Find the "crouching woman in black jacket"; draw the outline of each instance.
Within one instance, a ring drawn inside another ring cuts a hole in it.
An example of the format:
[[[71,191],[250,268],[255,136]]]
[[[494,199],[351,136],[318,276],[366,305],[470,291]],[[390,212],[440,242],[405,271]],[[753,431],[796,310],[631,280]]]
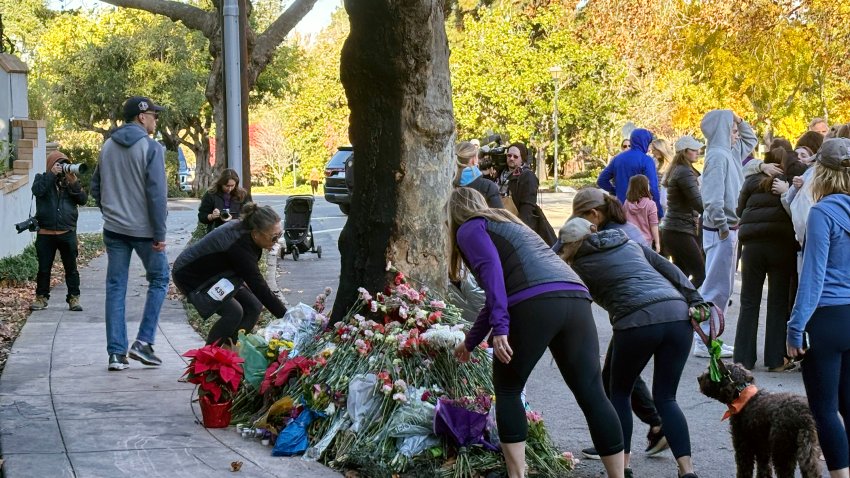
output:
[[[245,281],[232,297],[224,302],[217,311],[221,318],[211,327],[206,344],[230,345],[235,344],[239,330],[251,331],[256,323],[264,305],[278,319],[285,314],[286,308],[279,298],[270,290],[258,267],[262,249],[271,249],[281,236],[282,232],[279,215],[270,207],[248,203],[243,206],[240,219],[231,221],[215,229],[198,242],[185,249],[174,262],[173,281],[180,291],[188,297],[190,293],[217,277],[229,277]]]
[[[586,284],[594,301],[607,311],[613,327],[613,353],[611,369],[611,401],[619,416],[625,441],[625,463],[628,468],[632,427],[631,393],[638,377],[650,359],[654,356],[653,398],[664,425],[664,432],[679,467],[679,476],[694,478],[688,427],[686,420],[676,401],[676,393],[683,369],[689,354],[693,331],[689,321],[689,307],[702,306],[703,298],[678,268],[647,247],[633,242],[621,230],[608,230],[595,233],[592,223],[582,218],[573,218],[560,230],[560,240],[565,244],[559,253]]]

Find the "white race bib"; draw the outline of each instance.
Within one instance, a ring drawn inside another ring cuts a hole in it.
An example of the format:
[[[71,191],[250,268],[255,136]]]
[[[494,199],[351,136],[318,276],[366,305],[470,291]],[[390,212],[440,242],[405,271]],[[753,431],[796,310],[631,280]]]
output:
[[[235,289],[234,284],[226,278],[222,278],[212,286],[210,288],[207,293],[211,298],[217,301],[221,301],[229,294]]]

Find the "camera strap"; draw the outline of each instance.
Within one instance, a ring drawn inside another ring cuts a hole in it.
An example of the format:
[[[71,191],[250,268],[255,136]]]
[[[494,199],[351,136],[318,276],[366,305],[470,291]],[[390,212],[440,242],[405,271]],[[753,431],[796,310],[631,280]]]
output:
[[[32,218],[32,211],[34,200],[34,194],[32,194],[31,197],[31,201],[29,210],[28,217]]]

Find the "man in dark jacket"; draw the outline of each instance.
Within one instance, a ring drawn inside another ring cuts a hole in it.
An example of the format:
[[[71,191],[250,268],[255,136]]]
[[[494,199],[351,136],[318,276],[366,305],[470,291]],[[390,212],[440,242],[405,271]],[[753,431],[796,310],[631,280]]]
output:
[[[70,164],[68,157],[59,151],[53,151],[47,158],[46,173],[36,175],[31,189],[36,201],[36,219],[40,227],[37,234],[35,245],[38,262],[38,269],[35,301],[30,306],[30,310],[42,310],[48,307],[51,272],[57,249],[59,251],[65,272],[65,278],[68,291],[66,299],[71,311],[83,311],[80,302],[80,280],[76,262],[78,251],[76,228],[78,216],[78,205],[84,205],[87,200],[87,194],[82,188],[75,174],[63,172],[63,164]]]

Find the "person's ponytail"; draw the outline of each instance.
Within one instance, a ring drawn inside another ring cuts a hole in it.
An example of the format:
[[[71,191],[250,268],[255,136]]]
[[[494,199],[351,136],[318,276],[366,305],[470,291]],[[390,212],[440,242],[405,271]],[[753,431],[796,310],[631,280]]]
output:
[[[269,206],[258,206],[256,203],[250,202],[243,205],[240,214],[241,221],[248,230],[258,230],[263,231],[273,226],[280,221],[280,216]]]
[[[614,196],[609,194],[605,194],[603,195],[605,203],[603,207],[605,210],[603,211],[608,221],[612,221],[618,224],[625,224],[627,221],[622,203]]]

